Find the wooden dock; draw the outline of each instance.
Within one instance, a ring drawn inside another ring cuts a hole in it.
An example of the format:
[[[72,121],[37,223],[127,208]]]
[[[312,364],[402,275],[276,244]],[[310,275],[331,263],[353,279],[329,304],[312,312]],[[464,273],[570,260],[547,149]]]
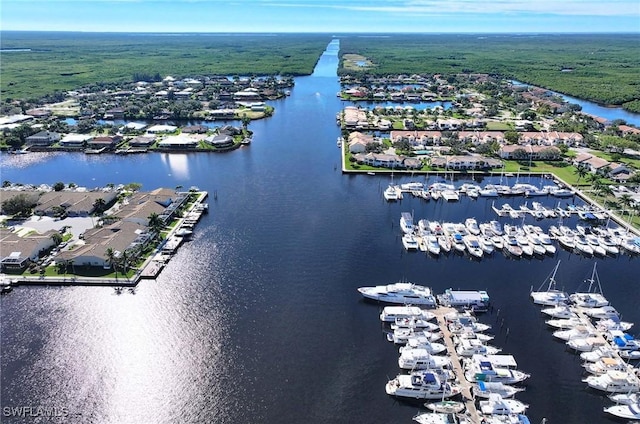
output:
[[[464,370],[461,359],[457,353],[453,341],[453,336],[448,327],[445,316],[450,313],[458,311],[453,308],[439,306],[433,311],[436,316],[438,324],[444,336],[444,342],[447,348],[448,356],[450,357],[454,372],[456,376],[456,381],[461,388],[462,399],[466,408],[466,413],[474,423],[480,423],[481,417],[476,408],[475,402],[475,398],[471,390],[473,385],[465,379]]]

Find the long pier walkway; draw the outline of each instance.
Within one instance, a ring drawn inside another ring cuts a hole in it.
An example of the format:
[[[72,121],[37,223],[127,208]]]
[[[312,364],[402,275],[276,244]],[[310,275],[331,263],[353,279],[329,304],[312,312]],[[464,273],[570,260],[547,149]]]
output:
[[[438,324],[444,336],[444,342],[447,348],[448,354],[451,360],[456,379],[462,390],[462,399],[465,404],[466,409],[466,413],[474,423],[479,423],[481,418],[476,408],[472,391],[472,383],[468,382],[465,377],[461,359],[457,353],[453,341],[452,333],[449,330],[446,320],[446,315],[455,311],[457,309],[439,306],[433,311],[436,316]]]

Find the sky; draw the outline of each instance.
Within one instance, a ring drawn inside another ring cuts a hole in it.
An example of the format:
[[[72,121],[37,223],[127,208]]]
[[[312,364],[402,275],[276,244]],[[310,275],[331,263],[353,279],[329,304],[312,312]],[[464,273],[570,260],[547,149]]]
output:
[[[1,0],[0,27],[5,30],[72,31],[99,32],[171,32],[260,33],[301,32],[339,33],[492,33],[591,32],[627,32],[640,33],[640,0],[401,0]]]

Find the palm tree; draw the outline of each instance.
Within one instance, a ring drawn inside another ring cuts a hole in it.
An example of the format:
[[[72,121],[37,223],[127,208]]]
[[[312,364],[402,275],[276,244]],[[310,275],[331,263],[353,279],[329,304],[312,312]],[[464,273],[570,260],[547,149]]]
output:
[[[100,214],[105,211],[106,204],[105,200],[102,198],[98,198],[94,201],[93,205],[94,211],[99,214]]]
[[[160,232],[164,227],[164,222],[157,213],[154,212],[149,215],[148,220],[148,226],[154,233],[159,234]]]
[[[122,271],[123,275],[127,276],[127,266],[129,257],[126,250],[122,252],[122,254],[120,258],[120,262],[122,265]]]
[[[586,168],[579,166],[575,168],[574,174],[578,174],[578,178],[576,182],[576,183],[580,181],[580,179],[585,177],[586,176],[588,172]]]
[[[106,250],[105,254],[107,258],[107,260],[112,269],[114,269],[117,280],[117,269],[115,266],[117,259],[115,250],[110,247]]]

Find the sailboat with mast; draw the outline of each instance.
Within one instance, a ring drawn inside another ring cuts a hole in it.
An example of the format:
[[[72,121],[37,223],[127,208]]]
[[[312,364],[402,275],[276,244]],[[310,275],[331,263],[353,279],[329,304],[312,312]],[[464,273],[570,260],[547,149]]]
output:
[[[561,261],[558,262],[550,275],[542,284],[538,291],[532,291],[531,294],[532,299],[535,304],[552,306],[565,303],[570,299],[566,292],[556,289],[556,282],[555,277]],[[542,289],[547,280],[548,282],[547,289],[543,291]]]
[[[609,305],[609,302],[603,294],[601,284],[597,272],[597,261],[594,265],[591,278],[587,280],[590,283],[586,292],[578,292],[574,293],[569,297],[572,302],[578,306],[589,308],[594,308],[603,307]]]

